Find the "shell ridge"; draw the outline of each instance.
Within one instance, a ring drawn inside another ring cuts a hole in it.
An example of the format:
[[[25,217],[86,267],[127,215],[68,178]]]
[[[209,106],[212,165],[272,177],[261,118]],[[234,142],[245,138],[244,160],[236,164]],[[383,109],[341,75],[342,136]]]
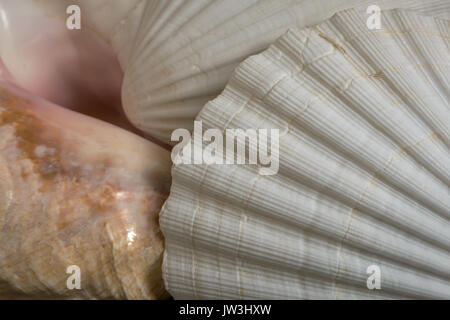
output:
[[[444,88],[442,84],[444,82],[441,76],[438,75],[430,63],[431,68],[426,69],[429,72],[423,72],[423,76],[427,78],[429,82],[433,83],[438,86],[439,90],[435,90],[438,95],[440,95],[442,100],[445,101],[450,101],[449,88]],[[418,45],[418,39],[415,32],[405,32],[406,36],[406,41],[408,42],[408,46],[413,49],[416,54],[420,54],[419,60],[426,61],[425,55],[423,51],[427,49]],[[405,21],[406,17],[404,12],[398,10],[392,13],[393,15],[402,18],[394,21],[401,28],[409,31],[411,29],[407,21]],[[436,19],[429,18],[428,20],[433,21],[433,25],[436,26]],[[443,93],[444,97],[442,97]],[[447,141],[443,141],[444,143]],[[449,145],[446,146],[449,147]]]
[[[371,58],[366,54],[369,53],[376,52],[376,48],[382,47],[382,43],[379,43],[369,51],[362,51],[360,46],[355,48],[360,49],[359,53],[364,53],[366,58]],[[430,126],[430,121],[428,121],[420,114],[416,111],[417,107],[413,110],[417,116],[424,121],[424,123],[428,125],[433,131],[436,127],[436,126],[432,124]],[[411,33],[413,31],[405,31],[401,30],[396,32],[395,27],[391,26],[388,30],[390,31],[384,31],[394,35],[396,34],[400,35],[401,34],[405,34],[405,32]],[[384,77],[381,79],[386,82],[389,87],[394,88],[396,87],[390,82],[388,78]],[[374,60],[369,60],[369,63],[372,68],[376,68],[377,62],[376,64]],[[417,99],[421,99],[416,95],[415,91],[410,89],[410,93]],[[403,101],[408,102],[408,100],[404,100],[404,96],[397,92],[398,97],[403,97]],[[388,68],[384,68],[385,71],[390,69],[394,69],[396,67],[392,67]],[[351,34],[352,30],[347,31]],[[367,33],[365,34],[369,35],[373,34]],[[372,39],[376,40],[376,38],[372,37]],[[448,142],[445,143],[448,145]],[[422,104],[424,105],[423,101]]]
[[[111,32],[110,41],[114,46],[115,42],[114,40],[118,38],[121,32],[125,32],[126,31],[125,27],[128,23],[132,17],[134,12],[136,12],[139,8],[143,4],[145,0],[141,0],[136,2],[136,3],[124,16],[119,22],[116,26],[114,26]],[[120,57],[120,52],[125,46],[129,48],[127,49],[132,51],[136,44],[130,44],[135,42],[135,41],[139,28],[138,26],[130,40],[129,38],[126,43],[121,45],[121,48],[116,49]],[[126,65],[128,65],[129,57],[127,57],[122,63],[122,68],[126,70]],[[142,22],[140,20],[139,24]]]
[[[135,35],[132,40],[130,46],[130,53],[128,54],[128,58],[126,61],[126,70],[130,67],[128,62],[133,60],[133,59],[136,55],[135,50],[136,52],[138,47],[139,31],[144,29],[146,18],[145,20],[146,15],[146,11],[147,13],[149,11],[149,7],[151,7],[150,1],[146,1],[142,0],[137,3],[135,8],[131,11],[130,10],[130,14],[134,12],[134,10],[138,10],[142,3],[143,7],[142,12],[139,16],[140,18],[138,23],[137,26]],[[117,34],[114,35],[117,37]],[[121,49],[117,49],[115,50],[119,50]]]
[[[194,50],[193,46],[199,47],[195,51],[199,51],[210,44],[208,41],[215,41],[219,40],[223,41],[233,36],[238,30],[242,31],[234,20],[237,18],[242,20],[249,21],[247,13],[252,13],[253,9],[263,6],[263,1],[255,1],[242,11],[226,17],[226,20],[222,21],[223,25],[214,25],[212,29],[207,30],[206,33],[202,33],[194,39],[190,39],[189,44],[190,48]],[[169,56],[164,56],[164,62],[174,63],[184,59],[187,54],[181,55],[179,51],[175,51]],[[254,24],[261,23],[264,16],[259,18],[260,20],[244,26],[249,29]],[[272,16],[284,11],[287,8],[282,8],[275,12],[265,13]],[[211,6],[218,7],[219,0],[218,2],[212,2]],[[204,38],[209,39],[205,44],[204,42]],[[227,28],[227,25],[231,25],[232,29]],[[275,0],[274,4],[278,5]]]
[[[197,266],[195,254],[197,250],[196,245],[195,229],[194,227],[197,216],[201,209],[201,202],[199,192],[200,189],[203,184],[208,168],[207,164],[203,169],[201,177],[199,181],[199,186],[196,190],[195,203],[196,203],[194,211],[192,216],[191,223],[191,230],[190,232],[192,236],[191,248],[192,252],[192,256],[193,266],[192,270],[193,288],[195,297],[199,298],[196,282],[197,277],[198,279],[197,272]],[[191,143],[194,144],[194,142]]]
[[[368,172],[370,172],[369,170]]]
[[[183,7],[179,8],[181,18],[177,16],[174,17],[173,22],[169,20],[168,23],[169,28],[166,26],[165,30],[161,30],[153,39],[146,48],[147,50],[147,54],[151,56],[152,53],[157,53],[159,49],[165,45],[164,39],[172,37],[183,36],[187,39],[189,38],[182,34],[184,33],[182,31],[188,28],[193,22],[195,25],[196,18],[195,16],[203,15],[207,15],[206,11],[210,10],[214,3],[210,0],[205,0],[201,1],[188,1],[183,3]],[[142,55],[142,59],[146,59],[150,57]]]
[[[323,277],[324,275],[320,273],[317,275],[315,276]],[[205,243],[201,244],[199,245],[203,247],[207,244]],[[279,263],[276,263],[277,266],[280,267]],[[293,271],[297,269],[292,269],[292,272],[296,272],[295,271]],[[225,251],[225,256],[227,255],[226,252],[228,251]],[[256,262],[260,260],[258,260],[258,259],[254,261]],[[311,272],[310,270],[308,273],[308,275],[310,271]],[[210,246],[209,244],[208,247]],[[221,254],[220,256],[222,256]]]
[[[212,199],[214,199],[213,197]]]
[[[435,176],[436,174],[438,179],[440,179],[443,177],[438,173],[437,175],[436,172],[432,170],[431,173],[435,174]],[[340,13],[339,13],[335,15],[335,18],[339,18],[340,17]],[[448,180],[444,178],[443,182],[445,183],[449,183],[446,181]],[[355,69],[360,70],[362,69],[358,67]],[[424,166],[428,169],[429,169],[430,166]],[[422,163],[422,161],[419,161],[419,163]],[[375,75],[379,73],[378,71]],[[430,129],[432,129],[431,127]],[[414,158],[416,158],[415,156]]]
[[[192,280],[196,281],[196,297],[240,297],[329,298],[368,297],[437,298],[448,297],[450,292],[450,272],[447,267],[450,260],[450,232],[448,187],[446,183],[448,148],[437,138],[446,129],[444,123],[445,96],[438,97],[437,106],[428,112],[425,108],[434,106],[428,96],[441,89],[434,85],[437,79],[425,78],[414,83],[414,75],[420,75],[417,64],[430,62],[408,59],[408,68],[398,65],[396,59],[406,47],[396,43],[405,37],[399,29],[398,39],[376,32],[353,42],[345,41],[367,28],[356,13],[346,12],[319,26],[323,36],[312,30],[289,31],[274,45],[261,54],[251,57],[237,68],[222,94],[206,105],[196,119],[204,121],[204,128],[284,128],[280,146],[278,175],[260,178],[250,166],[212,166],[203,177],[200,169],[184,168],[182,176],[175,176],[173,183],[185,186],[167,200],[186,204],[186,208],[167,207],[166,232],[172,248],[172,261],[184,261],[181,265],[170,265],[171,282],[181,288],[173,290],[191,296]],[[202,205],[196,215],[196,258],[183,254],[192,239],[189,230],[180,229],[184,217],[191,220],[197,197]],[[380,265],[383,276],[383,292],[365,290],[366,267],[372,264]],[[448,48],[433,37],[435,52],[424,53],[427,59],[447,53]],[[194,258],[197,280],[190,273]],[[381,46],[373,55],[369,54],[374,45]],[[449,70],[441,68],[443,80]],[[318,60],[313,59],[324,54],[329,54]],[[417,107],[418,114],[409,110]],[[444,64],[446,60],[433,61]]]
[[[190,28],[197,27],[198,21],[196,20],[200,20],[207,15],[207,10],[212,10],[215,8],[220,7],[220,2],[216,1],[211,1],[211,3],[197,12],[197,17],[194,16],[181,26],[175,31],[174,31],[177,37],[184,37],[188,41],[187,45],[189,45],[191,50],[194,42],[197,42],[203,38],[201,37],[208,37],[217,28],[220,26],[215,26],[211,29],[204,33],[197,33],[205,31],[199,29],[195,35],[187,35],[184,33],[179,31],[184,29],[190,31]],[[170,62],[173,61],[169,59],[173,57],[173,56],[178,57],[180,54],[179,50],[175,50],[170,54],[161,54],[162,60],[158,60],[158,64]],[[152,54],[158,54],[158,49],[164,49],[164,47],[160,47],[165,44],[162,42],[161,44],[152,50]],[[234,16],[227,16],[226,21],[230,20],[234,18]],[[182,59],[188,54],[184,52],[185,56],[181,56],[177,59]],[[149,66],[153,67],[153,64],[157,63],[155,59],[155,62]],[[142,59],[146,59],[149,57],[143,56]],[[185,43],[182,41],[178,43]],[[201,49],[199,47],[197,51]]]
[[[211,185],[207,186],[206,185],[204,191],[208,190],[209,192],[212,191],[211,196],[214,198],[219,198],[224,197],[219,194],[216,193],[215,194],[213,190],[211,190],[215,188]],[[238,203],[239,207],[236,209],[237,211],[242,210],[245,208],[244,203],[245,201],[241,202],[243,203]],[[251,207],[247,207],[250,212],[253,215],[251,216],[256,215],[256,212],[254,207],[250,208]],[[290,221],[283,219],[282,220],[277,223],[279,223],[283,220],[287,227],[288,226],[292,223],[292,221],[288,222]],[[302,230],[305,226],[303,225],[307,222],[296,223],[296,227],[302,226]],[[247,196],[242,199],[247,199],[247,203],[250,198]],[[228,199],[233,202],[236,201],[231,198]],[[228,184],[228,188],[231,188],[231,184]],[[323,234],[321,231],[320,235],[322,238]],[[245,189],[245,194],[247,194],[247,189]],[[240,195],[239,191],[237,191],[239,195]],[[338,201],[339,203],[338,199],[333,201]],[[353,207],[349,206],[349,209]],[[353,208],[355,207],[354,205]]]
[[[272,42],[291,28],[301,28],[307,25],[313,26],[331,16],[335,11],[355,6],[354,17],[367,18],[365,10],[370,2],[365,0],[325,6],[299,1],[294,2],[274,0],[230,1],[203,1],[199,1],[160,3],[152,1],[145,2],[131,17],[141,22],[123,24],[125,31],[120,35],[113,36],[116,48],[125,42],[125,34],[136,30],[133,45],[127,44],[123,50],[118,50],[121,61],[128,60],[124,84],[125,92],[131,87],[137,87],[133,90],[133,99],[128,98],[124,106],[133,123],[142,130],[170,144],[170,131],[180,127],[178,123],[187,128],[193,118],[210,98],[223,90],[233,68],[246,57],[266,49]],[[404,8],[412,8],[423,14],[432,14],[442,17],[448,16],[448,4],[443,0],[428,1],[426,6],[413,0],[397,1],[398,6]],[[177,115],[177,121],[171,121],[173,114],[166,116],[168,122],[164,125],[152,118],[150,110],[164,110],[173,106],[183,106],[191,111]],[[157,100],[153,101],[139,98],[147,95],[150,90]],[[383,1],[382,8],[390,8],[397,5]],[[214,72],[218,67],[230,72]],[[166,28],[160,28],[163,21],[170,25]],[[132,58],[128,59],[127,46],[131,47],[129,54]],[[138,11],[143,11],[142,15],[137,15]],[[195,96],[196,102],[190,99]],[[440,76],[444,73],[436,72]]]
[[[312,98],[311,96],[310,101],[315,101],[319,99],[320,99],[320,94],[318,94],[311,92],[312,94]],[[258,98],[254,97],[253,96],[247,104],[252,100],[254,100],[260,102],[267,103],[267,98],[266,101],[263,101]],[[291,122],[293,122],[297,120],[293,117],[289,118],[289,120],[284,117],[285,118],[284,121]],[[277,104],[270,103],[272,104],[269,105],[273,108],[277,108]],[[299,111],[301,111],[299,115],[301,115],[308,110],[306,109],[302,110]],[[308,107],[311,105],[308,100],[306,103]],[[397,151],[400,150],[402,150],[402,148],[403,147],[399,146]],[[272,86],[271,90],[275,89]],[[269,96],[266,93],[265,97]],[[386,181],[384,176],[383,180]],[[309,89],[307,88],[303,88],[307,90]],[[233,118],[237,115],[236,113]],[[238,111],[241,112],[242,110]],[[415,143],[411,144],[414,145],[414,144]],[[404,192],[403,189],[402,192]]]
[[[340,272],[342,260],[341,259],[342,248],[349,232],[354,218],[355,213],[355,209],[360,201],[365,197],[365,195],[375,179],[378,179],[377,175],[379,174],[376,170],[372,175],[366,186],[362,192],[361,195],[351,208],[348,217],[348,221],[345,232],[342,238],[339,242],[338,259],[338,264],[336,273],[333,282],[333,287],[334,287]],[[393,154],[381,170],[384,170],[392,161],[395,155]],[[335,292],[336,298],[338,298],[338,292],[336,289]]]

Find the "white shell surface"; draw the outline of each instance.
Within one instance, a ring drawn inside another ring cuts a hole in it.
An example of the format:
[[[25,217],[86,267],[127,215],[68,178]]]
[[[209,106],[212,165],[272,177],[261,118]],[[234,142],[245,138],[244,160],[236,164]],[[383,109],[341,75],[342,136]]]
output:
[[[409,11],[395,10],[382,12],[382,30],[369,30],[366,25],[366,15],[353,9],[339,13],[316,27],[290,30],[264,52],[249,58],[238,66],[222,94],[206,104],[196,119],[203,121],[203,128],[280,129],[279,170],[275,175],[260,176],[257,165],[177,165],[172,170],[173,182],[170,195],[162,210],[160,220],[166,246],[163,264],[163,275],[167,289],[176,299],[252,298],[281,299],[450,298],[450,135],[450,86],[449,21],[417,15]],[[377,265],[381,272],[381,290],[369,290],[365,284],[368,278],[367,267]]]
[[[396,8],[408,8],[425,15],[432,15],[446,18],[450,18],[450,2],[446,0],[386,0],[382,1],[362,0],[317,0],[311,1],[273,0],[201,0],[191,1],[177,0],[171,1],[149,0],[141,0],[112,31],[104,31],[105,27],[100,28],[101,34],[111,34],[111,41],[125,74],[122,90],[122,98],[125,111],[131,122],[140,129],[166,143],[171,143],[170,138],[172,131],[178,128],[192,129],[192,121],[206,102],[214,98],[221,92],[236,66],[250,55],[263,51],[289,28],[311,26],[328,18],[338,11],[354,7],[367,18],[366,10],[369,5],[378,5],[382,10]]]

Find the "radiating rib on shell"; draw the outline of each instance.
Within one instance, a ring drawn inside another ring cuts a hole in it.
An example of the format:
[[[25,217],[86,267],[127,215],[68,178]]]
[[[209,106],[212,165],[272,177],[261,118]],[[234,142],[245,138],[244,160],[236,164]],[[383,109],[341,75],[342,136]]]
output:
[[[216,0],[176,1],[142,0],[112,33],[111,41],[117,53],[125,72],[122,95],[126,114],[137,127],[167,143],[170,143],[170,133],[175,129],[181,127],[191,129],[192,121],[203,105],[223,89],[233,70],[241,61],[250,55],[263,51],[290,27],[303,27],[316,24],[340,10],[354,7],[367,19],[366,8],[374,2],[367,0],[326,0],[304,1],[278,0],[230,0],[224,1]],[[450,18],[450,3],[445,0],[388,0],[375,2],[381,9],[408,8],[426,14]]]
[[[449,131],[450,116],[449,99],[450,56],[448,52],[449,22],[398,10],[382,12],[382,30],[368,30],[364,16],[352,10],[339,13],[317,27],[289,31],[267,50],[249,58],[236,69],[223,93],[204,107],[197,120],[203,120],[203,128],[276,128],[280,129],[279,172],[272,176],[259,176],[255,166],[181,165],[174,167],[171,194],[162,211],[161,223],[166,242],[163,272],[167,288],[175,298],[429,298],[450,298],[450,195],[448,186],[450,174]],[[366,290],[366,268],[373,264],[381,266],[382,290]]]

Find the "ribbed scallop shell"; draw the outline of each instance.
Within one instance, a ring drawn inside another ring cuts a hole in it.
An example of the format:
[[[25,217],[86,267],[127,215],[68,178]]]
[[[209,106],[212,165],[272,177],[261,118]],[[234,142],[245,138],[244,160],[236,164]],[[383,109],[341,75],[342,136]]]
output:
[[[170,143],[170,133],[177,128],[192,129],[192,121],[206,102],[216,97],[223,89],[235,67],[246,58],[265,49],[290,27],[303,27],[317,24],[342,9],[355,8],[367,17],[366,10],[369,5],[377,4],[382,9],[399,8],[409,8],[424,14],[450,18],[450,2],[446,0],[387,0],[383,1],[359,0],[316,0],[312,1],[294,0],[199,0],[191,1],[177,0],[171,1],[141,0],[114,31],[111,40],[125,73],[122,95],[125,112],[134,125],[166,143]]]
[[[205,128],[276,128],[280,129],[279,172],[275,175],[261,176],[256,165],[178,165],[172,169],[173,185],[160,217],[166,245],[163,270],[166,287],[175,298],[266,298],[270,299],[289,298],[450,298],[450,134],[450,85],[449,22],[400,10],[382,12],[382,30],[368,30],[365,15],[351,10],[341,12],[314,28],[290,30],[265,52],[249,58],[239,65],[222,94],[207,104],[198,116]],[[370,290],[366,287],[367,269],[372,264],[381,268],[381,290]]]

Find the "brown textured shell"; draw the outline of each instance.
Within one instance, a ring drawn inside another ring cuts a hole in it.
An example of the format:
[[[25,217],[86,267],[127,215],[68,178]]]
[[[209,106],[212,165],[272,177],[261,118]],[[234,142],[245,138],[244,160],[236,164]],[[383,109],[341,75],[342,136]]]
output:
[[[42,101],[33,101],[1,88],[0,96],[0,297],[79,298],[162,298],[167,297],[161,278],[161,256],[163,249],[163,240],[158,223],[158,213],[168,193],[168,185],[149,177],[147,170],[121,161],[129,149],[103,150],[101,142],[96,141],[95,131],[78,135],[45,117],[50,110],[35,108]],[[77,265],[81,271],[81,290],[68,290],[66,283],[69,276],[66,271],[70,265]],[[136,139],[135,148],[146,148],[147,144],[132,136],[126,138],[129,144]],[[115,136],[131,135],[120,129],[116,129]],[[87,147],[92,155],[87,158],[81,151]],[[99,131],[105,125],[98,120]],[[127,156],[134,157],[142,156],[136,153]]]

